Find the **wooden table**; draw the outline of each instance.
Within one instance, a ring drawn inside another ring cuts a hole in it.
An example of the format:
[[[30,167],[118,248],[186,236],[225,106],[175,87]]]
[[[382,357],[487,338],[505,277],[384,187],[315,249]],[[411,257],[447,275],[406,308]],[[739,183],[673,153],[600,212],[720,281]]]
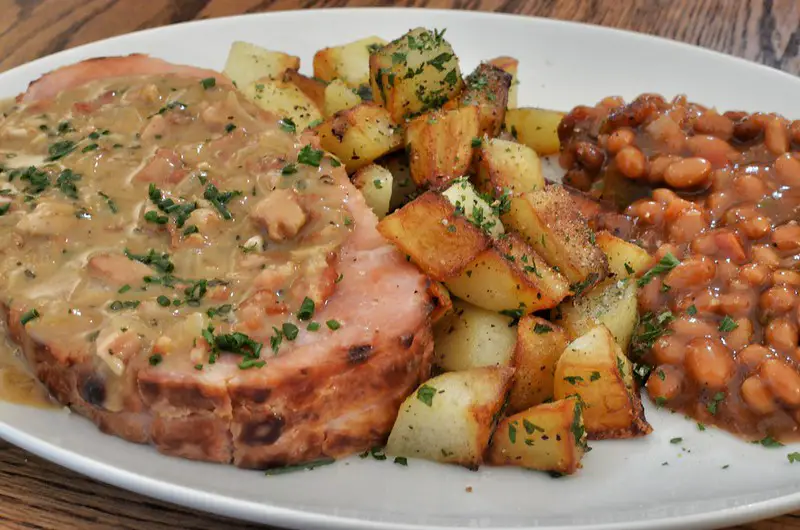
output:
[[[763,63],[796,74],[800,73],[800,3],[795,0],[561,0],[502,1],[456,0],[410,0],[402,3],[423,7],[468,9],[517,13],[592,23],[644,32],[703,46]],[[183,509],[126,492],[83,477],[0,442],[0,528],[76,528],[197,529],[258,528]],[[197,19],[261,11],[301,8],[301,3],[281,0],[0,0],[0,71],[70,47],[141,29]],[[739,530],[781,530],[800,529],[800,513],[742,526]],[[391,5],[391,1],[330,0],[302,2],[302,7],[321,7]]]

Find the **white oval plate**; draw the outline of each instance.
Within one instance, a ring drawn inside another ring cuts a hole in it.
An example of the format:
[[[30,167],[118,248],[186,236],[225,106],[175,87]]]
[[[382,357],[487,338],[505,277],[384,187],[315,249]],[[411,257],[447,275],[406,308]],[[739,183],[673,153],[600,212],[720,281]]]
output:
[[[446,527],[611,529],[656,528],[712,528],[765,518],[800,507],[800,465],[793,467],[785,456],[799,447],[773,449],[747,444],[712,428],[701,433],[694,422],[651,406],[646,411],[656,432],[642,440],[595,442],[578,475],[554,480],[543,474],[504,468],[483,468],[477,472],[413,460],[407,466],[356,458],[314,470],[272,477],[256,472],[165,457],[150,449],[103,435],[77,415],[0,404],[0,436],[40,456],[100,480],[147,495],[210,512],[293,528],[371,528],[398,529]],[[27,83],[52,68],[88,57],[144,52],[175,62],[221,69],[232,40],[243,40],[299,55],[308,71],[315,50],[374,34],[393,39],[413,27],[447,28],[447,36],[461,58],[463,71],[469,72],[480,60],[508,54],[520,60],[520,104],[565,109],[617,93],[629,99],[643,92],[657,92],[669,96],[686,92],[692,100],[726,109],[773,111],[800,118],[800,81],[781,72],[697,48],[635,34],[547,20],[465,12],[401,9],[337,9],[269,14],[202,21],[136,33],[61,52],[0,75],[0,93],[10,96],[24,89]]]

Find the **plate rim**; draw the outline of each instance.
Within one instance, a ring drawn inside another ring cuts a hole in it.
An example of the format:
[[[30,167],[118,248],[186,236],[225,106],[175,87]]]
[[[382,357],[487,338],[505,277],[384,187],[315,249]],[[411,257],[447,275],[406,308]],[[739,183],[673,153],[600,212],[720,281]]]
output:
[[[424,527],[417,523],[401,523],[362,519],[331,514],[325,514],[235,498],[175,484],[115,467],[80,453],[66,449],[23,431],[0,419],[0,438],[45,460],[101,482],[184,508],[196,509],[208,514],[259,523],[296,528],[414,530]],[[329,7],[309,9],[296,9],[239,14],[180,22],[116,35],[49,54],[0,73],[0,93],[6,78],[51,62],[57,63],[44,72],[69,64],[70,58],[105,43],[146,38],[150,33],[169,33],[176,28],[212,26],[219,24],[230,24],[244,18],[281,18],[357,14],[410,12],[468,19],[488,18],[521,21],[535,25],[579,28],[583,32],[593,32],[599,35],[622,34],[630,40],[655,42],[666,48],[680,49],[715,60],[757,69],[762,76],[775,76],[800,85],[800,78],[774,67],[698,45],[637,31],[584,22],[557,19],[513,13],[471,10],[410,7]],[[699,513],[625,522],[574,525],[514,527],[490,526],[491,530],[523,530],[527,528],[541,530],[633,530],[641,528],[671,530],[698,528],[716,528],[770,518],[800,508],[800,491],[752,503]],[[454,526],[423,526],[432,530],[453,530]]]

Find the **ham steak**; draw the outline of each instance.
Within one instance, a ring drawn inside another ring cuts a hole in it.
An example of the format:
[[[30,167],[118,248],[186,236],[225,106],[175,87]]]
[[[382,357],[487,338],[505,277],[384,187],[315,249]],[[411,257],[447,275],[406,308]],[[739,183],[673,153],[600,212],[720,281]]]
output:
[[[403,399],[429,375],[432,351],[428,280],[376,232],[376,219],[336,158],[320,150],[316,138],[250,104],[219,74],[136,55],[87,61],[51,72],[32,84],[0,121],[0,153],[7,161],[0,176],[0,298],[12,339],[21,345],[31,370],[58,401],[90,419],[103,431],[137,443],[150,443],[165,454],[254,468],[282,466],[361,451],[384,442]]]

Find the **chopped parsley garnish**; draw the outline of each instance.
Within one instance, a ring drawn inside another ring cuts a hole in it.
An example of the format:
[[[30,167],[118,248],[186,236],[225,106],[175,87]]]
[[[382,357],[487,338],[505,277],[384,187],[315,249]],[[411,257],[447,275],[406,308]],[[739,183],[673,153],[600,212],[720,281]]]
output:
[[[163,358],[161,354],[154,354],[149,357],[149,364],[152,366],[156,366],[160,364],[163,360]]]
[[[638,287],[642,287],[646,285],[657,275],[669,272],[681,263],[675,256],[668,252],[662,257],[660,261],[637,280]]]
[[[432,66],[438,71],[442,72],[445,68],[444,64],[453,58],[453,54],[447,53],[445,52],[430,60],[426,63]]]
[[[317,322],[312,322],[308,324],[306,329],[309,331],[314,332],[319,330],[321,325]]]
[[[695,316],[697,313],[698,312],[696,306],[693,304],[687,308],[687,314],[690,316]]]
[[[132,309],[136,309],[140,305],[140,301],[136,300],[125,301],[115,300],[109,304],[108,309],[112,311],[119,311]]]
[[[131,289],[131,286],[127,284],[124,285],[118,289],[118,294],[123,294]]]
[[[91,143],[83,147],[81,151],[82,153],[86,153],[98,149],[99,147],[97,143]]]
[[[212,204],[219,212],[225,220],[232,220],[232,215],[228,209],[226,204],[233,198],[242,194],[242,192],[237,190],[222,192],[218,190],[214,184],[208,183],[204,193],[204,198],[212,203]]]
[[[218,315],[222,315],[223,316],[229,314],[233,308],[231,304],[224,304],[216,308],[209,308],[206,312],[210,319]]]
[[[201,80],[200,82],[203,88],[207,90],[216,86],[216,79],[213,77],[209,77]]]
[[[724,332],[729,332],[734,330],[738,328],[738,324],[729,316],[726,315],[721,321],[718,330]]]
[[[326,321],[326,323],[327,327],[331,330],[337,330],[341,327],[341,323],[336,320],[331,319],[331,320]]]
[[[330,158],[330,162],[332,167],[339,167],[341,166],[341,162],[335,158]]]
[[[624,267],[627,273],[630,274],[634,274],[635,271],[628,262],[624,262]]]
[[[140,262],[151,267],[160,272],[166,274],[172,272],[174,269],[174,264],[169,261],[169,255],[165,253],[158,254],[154,249],[150,249],[148,253],[143,255],[131,253],[127,248],[124,252],[129,259]]]
[[[292,119],[288,117],[285,117],[278,121],[280,129],[288,133],[296,133],[296,125]]]
[[[98,195],[103,198],[104,198],[110,211],[114,214],[118,213],[118,208],[115,202],[106,194],[102,192],[98,192]]]
[[[718,405],[721,402],[725,399],[725,394],[722,392],[718,392],[714,394],[711,400],[707,405],[707,409],[710,414],[714,415],[717,413]]]
[[[601,375],[599,371],[592,371],[592,373],[590,375],[590,381],[593,382],[599,380],[601,377]]]
[[[393,463],[403,466],[408,466],[408,462],[406,457],[398,456],[394,458]]]
[[[580,376],[567,376],[562,379],[572,385],[574,385],[578,382],[582,382],[585,380]]]
[[[471,142],[471,146],[474,148],[480,147],[482,144],[482,138],[478,137],[474,137]]]
[[[582,293],[589,287],[590,287],[598,280],[599,276],[598,274],[593,272],[588,275],[583,281],[577,282],[569,286],[574,296],[578,296]]]
[[[794,452],[787,454],[787,458],[790,463],[800,462],[800,452]]]
[[[784,446],[785,445],[770,436],[765,436],[764,438],[754,443],[758,443],[765,447],[770,448],[775,448]]]
[[[169,218],[165,216],[159,215],[157,211],[153,210],[145,212],[144,217],[145,221],[161,225],[168,224]]]
[[[24,326],[31,321],[36,319],[40,317],[40,314],[37,309],[31,309],[23,314],[20,319],[21,326]]]
[[[516,437],[517,431],[515,426],[512,421],[509,424],[508,434],[509,440],[512,444],[516,444]]]
[[[44,160],[49,161],[54,161],[60,159],[74,151],[76,147],[75,142],[68,140],[62,140],[50,145],[48,149],[49,156]]]
[[[315,304],[313,300],[308,297],[305,297],[301,304],[300,308],[297,314],[297,318],[300,320],[305,321],[309,320],[313,317],[315,309]]]
[[[553,331],[553,328],[544,324],[536,323],[533,328],[534,333],[539,334],[545,334]]]
[[[266,365],[266,361],[248,357],[242,360],[237,366],[242,370],[254,368],[260,368]]]
[[[192,234],[199,233],[199,228],[195,225],[190,225],[185,228],[183,232],[183,236],[188,236]]]
[[[63,194],[72,199],[78,199],[78,193],[75,183],[81,179],[81,175],[75,173],[69,169],[64,169],[59,175],[56,180],[56,185]]]
[[[676,437],[671,439],[670,440],[670,444],[677,444],[682,442],[684,440],[680,437]]]
[[[421,401],[427,406],[431,407],[433,399],[437,391],[437,389],[433,387],[426,384],[424,384],[417,390],[417,398]]]
[[[282,330],[283,334],[287,340],[292,341],[296,339],[298,335],[299,331],[298,327],[291,323],[282,323]]]
[[[0,216],[4,215],[9,211],[11,206],[11,202],[8,202],[0,206]]]
[[[315,167],[319,167],[321,161],[324,154],[324,150],[318,150],[314,149],[309,145],[305,145],[298,154],[298,163],[299,163]]]
[[[657,315],[653,313],[649,312],[641,317],[636,331],[631,341],[631,354],[639,358],[645,353],[650,350],[658,338],[670,332],[668,325],[674,318],[673,314],[669,311],[665,311]]]
[[[197,203],[192,202],[181,204],[176,203],[172,198],[164,198],[162,191],[151,183],[149,187],[148,194],[150,199],[160,210],[168,215],[175,215],[176,226],[179,228],[183,227],[186,222],[193,211],[197,209]],[[162,216],[151,216],[152,221],[145,215],[145,219],[151,222],[155,222],[165,225],[168,220],[161,219]]]
[[[698,421],[697,426],[698,430],[701,431],[705,431],[706,429],[705,425],[699,422]]]
[[[526,419],[523,419],[523,427],[524,427],[527,434],[532,434],[536,431],[543,432],[545,432],[543,428],[538,426]]]
[[[282,168],[281,173],[284,176],[289,176],[294,174],[298,172],[296,164],[292,163],[288,163]]]
[[[383,184],[381,180],[379,179],[374,179],[373,182],[374,187],[377,189],[381,189],[383,188]]]
[[[161,295],[156,298],[157,303],[163,307],[167,307],[171,305],[171,301],[168,297],[164,295]]]

